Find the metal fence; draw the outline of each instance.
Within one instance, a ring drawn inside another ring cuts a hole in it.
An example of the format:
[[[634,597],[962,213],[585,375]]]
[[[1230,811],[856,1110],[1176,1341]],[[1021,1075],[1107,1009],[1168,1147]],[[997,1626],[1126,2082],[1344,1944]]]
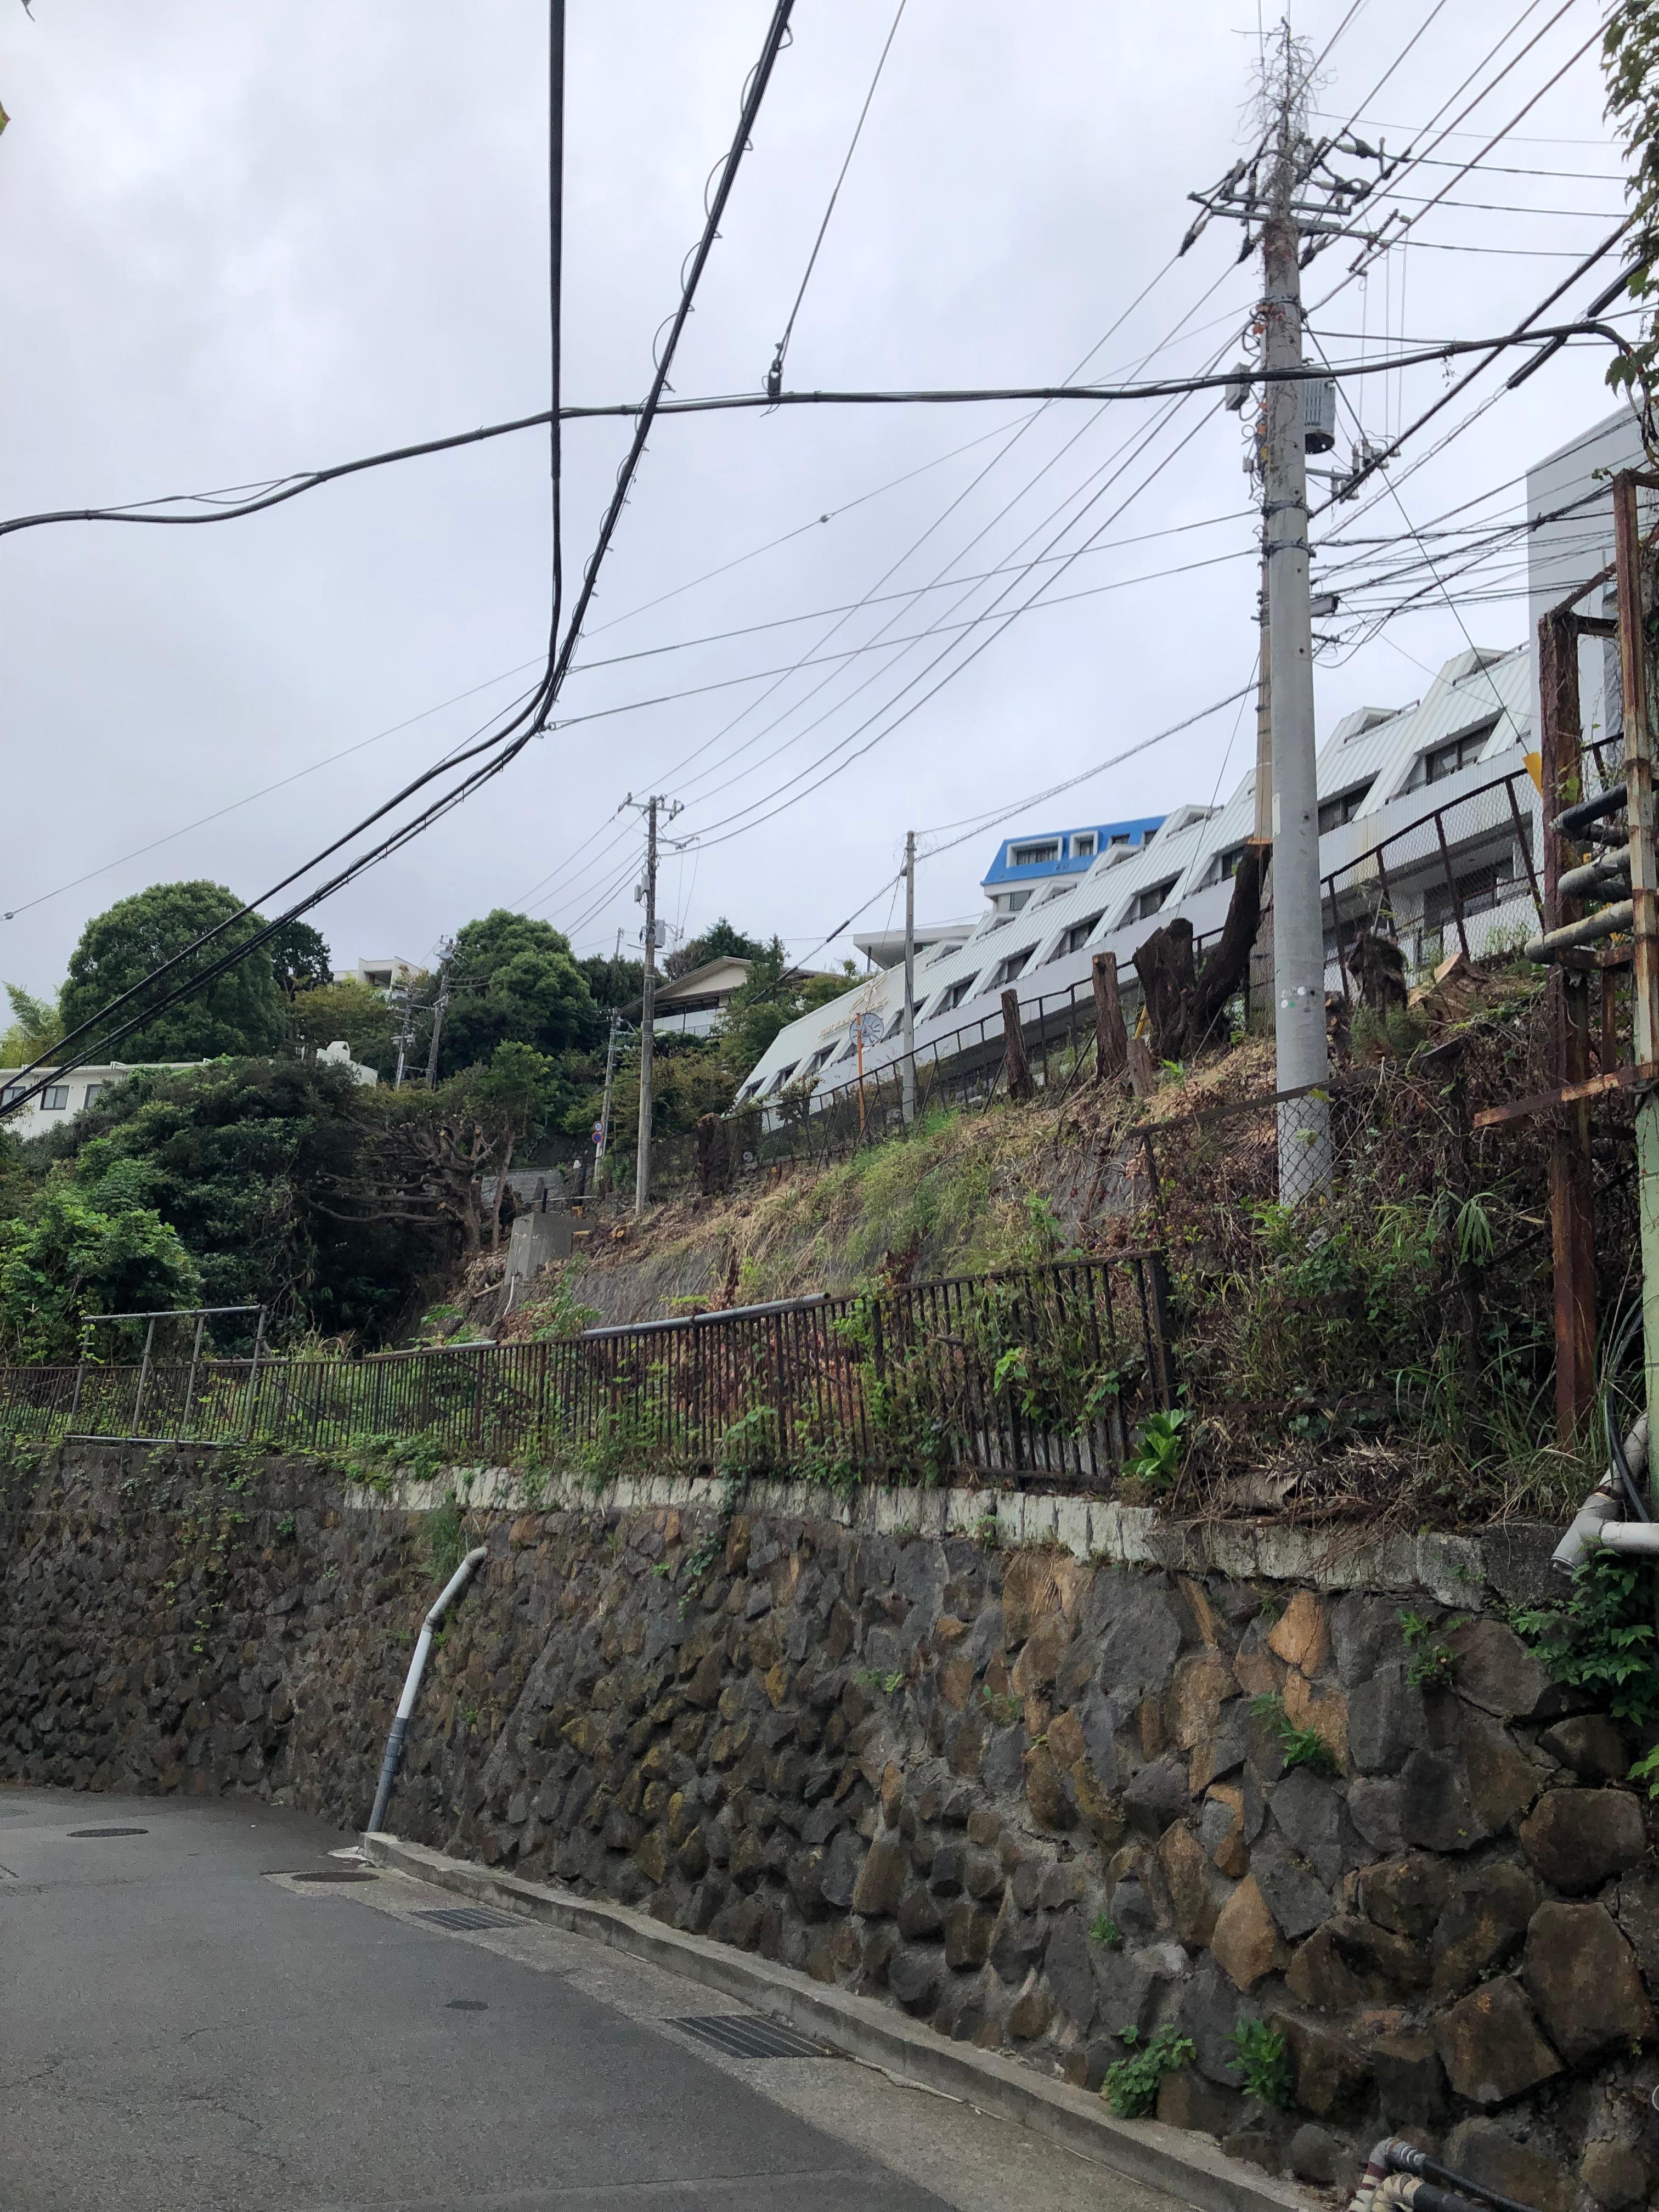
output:
[[[1446,801],[1360,854],[1322,879],[1327,927],[1328,986],[1352,1003],[1358,994],[1348,959],[1360,931],[1381,933],[1400,944],[1409,969],[1419,975],[1459,950],[1473,959],[1515,946],[1541,926],[1542,908],[1536,855],[1536,793],[1528,773],[1519,769]]]
[[[670,1468],[775,1470],[851,1483],[866,1475],[944,1480],[958,1472],[1039,1475],[1088,1487],[1103,1486],[1132,1451],[1137,1424],[1172,1402],[1174,1380],[1161,1255],[1140,1250],[1029,1269],[918,1284],[874,1295],[828,1297],[589,1331],[576,1338],[371,1356],[362,1360],[256,1358],[164,1364],[0,1369],[0,1435],[49,1441],[70,1436],[148,1441],[257,1442],[263,1449],[346,1453],[417,1442],[430,1460],[610,1473]]]

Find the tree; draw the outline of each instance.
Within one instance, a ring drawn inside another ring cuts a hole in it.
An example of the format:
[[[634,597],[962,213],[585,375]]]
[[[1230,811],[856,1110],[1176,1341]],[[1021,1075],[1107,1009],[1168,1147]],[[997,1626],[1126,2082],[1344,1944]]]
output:
[[[728,1000],[719,1033],[720,1054],[733,1085],[740,1085],[783,1029],[804,1013],[829,1004],[857,984],[857,974],[850,963],[845,963],[842,976],[814,976],[803,984],[790,981],[787,959],[781,941],[775,937],[752,961],[747,980]]]
[[[289,1010],[289,1036],[296,1045],[314,1052],[337,1041],[345,1041],[355,1060],[374,1068],[384,1078],[390,1078],[395,1066],[394,1012],[386,997],[354,976],[342,976],[337,981],[297,991]]]
[[[192,1258],[207,1304],[265,1304],[276,1341],[308,1334],[378,1341],[396,1332],[426,1277],[448,1261],[453,1241],[441,1221],[343,1224],[337,1194],[359,1178],[380,1143],[383,1091],[358,1088],[346,1070],[287,1060],[223,1060],[179,1073],[142,1070],[102,1094],[94,1105],[19,1149],[21,1176],[35,1188],[54,1173],[71,1171],[78,1182],[95,1182],[111,1162],[142,1170],[149,1204]],[[115,1304],[165,1305],[173,1299],[129,1297]]]
[[[715,958],[724,957],[751,960],[762,956],[765,950],[763,943],[743,935],[723,916],[716,920],[709,927],[669,955],[664,963],[664,974],[673,981]]]
[[[1644,325],[1633,342],[1624,345],[1608,368],[1607,380],[1612,388],[1627,390],[1639,408],[1644,438],[1650,457],[1659,458],[1659,439],[1652,408],[1653,386],[1659,371],[1659,0],[1617,0],[1608,16],[1603,39],[1603,64],[1607,82],[1607,113],[1617,123],[1632,166],[1626,188],[1635,225],[1622,248],[1630,270],[1625,292],[1647,307]]]
[[[548,1054],[595,1041],[604,1026],[585,977],[564,936],[547,924],[501,908],[480,920],[468,922],[457,933],[449,969],[449,1001],[442,1035],[441,1073],[448,1073],[489,1059],[498,1043],[520,1042]]]
[[[141,983],[152,969],[180,952],[204,932],[237,915],[240,902],[223,886],[197,881],[154,886],[119,902],[87,924],[71,959],[59,1003],[66,1031],[94,1020],[109,1001]],[[106,1044],[95,1026],[87,1045],[88,1058],[118,1050],[124,1060],[190,1060],[222,1055],[265,1054],[276,1051],[286,1034],[286,1011],[268,952],[260,947],[174,1006],[159,1012],[118,1044]],[[219,938],[152,988],[118,1018],[125,1022],[239,945],[246,945],[264,925],[252,914],[231,924]]]
[[[57,993],[46,998],[35,997],[20,987],[7,983],[4,988],[12,1009],[13,1022],[0,1036],[0,1067],[20,1067],[40,1057],[60,1040],[64,1030]]]
[[[643,964],[640,961],[623,957],[590,956],[580,959],[577,964],[587,984],[596,1010],[621,1009],[641,1002],[643,987]]]
[[[30,1198],[21,1214],[0,1224],[0,1355],[20,1363],[68,1362],[77,1355],[82,1316],[88,1312],[165,1309],[196,1304],[202,1295],[199,1273],[179,1237],[149,1203],[149,1180],[137,1162],[100,1158],[84,1176],[60,1169]]]
[[[1249,845],[1237,870],[1224,929],[1200,965],[1195,965],[1192,924],[1180,916],[1154,932],[1134,951],[1133,962],[1141,981],[1151,1033],[1150,1048],[1156,1060],[1182,1060],[1198,1053],[1211,1040],[1229,1002],[1248,979],[1249,960],[1259,927],[1263,857],[1261,847]]]
[[[267,945],[277,987],[291,1003],[299,991],[328,986],[333,981],[329,946],[319,933],[302,922],[291,921],[275,933]]]

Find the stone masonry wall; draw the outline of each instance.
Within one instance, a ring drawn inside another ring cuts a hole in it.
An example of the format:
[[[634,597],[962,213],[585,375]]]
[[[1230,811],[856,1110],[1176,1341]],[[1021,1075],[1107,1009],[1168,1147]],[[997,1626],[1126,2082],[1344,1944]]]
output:
[[[1576,1711],[1504,1625],[1413,1599],[1455,1656],[1448,1684],[1410,1687],[1398,1597],[1091,1565],[1054,1550],[990,1551],[967,1539],[861,1535],[832,1518],[727,1516],[575,1505],[478,1516],[466,1531],[491,1557],[435,1650],[389,1820],[398,1833],[617,1901],[893,2002],[946,2034],[1005,2051],[1091,2089],[1137,2035],[1176,2024],[1195,2055],[1163,2082],[1158,2117],[1215,2134],[1236,2156],[1334,2185],[1386,2127],[1544,2212],[1645,2204],[1657,2179],[1659,1864],[1645,1799],[1622,1783],[1636,1747],[1602,1716]],[[402,1670],[455,1526],[331,1486],[302,1465],[198,1465],[95,1448],[10,1484],[0,1628],[0,1777],[97,1789],[252,1792],[356,1825],[366,1815]],[[1248,2020],[1284,2034],[1295,2095],[1289,2111],[1244,2097],[1231,2037]],[[1267,1695],[1328,1747],[1331,1772],[1285,1763],[1283,1734],[1254,1704]]]

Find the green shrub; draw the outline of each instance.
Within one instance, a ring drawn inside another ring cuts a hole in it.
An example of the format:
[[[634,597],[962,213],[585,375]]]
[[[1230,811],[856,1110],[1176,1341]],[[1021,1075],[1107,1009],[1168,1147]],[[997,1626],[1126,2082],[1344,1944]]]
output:
[[[1163,2075],[1178,2069],[1193,2057],[1196,2048],[1191,2039],[1168,2025],[1158,2029],[1143,2046],[1138,2031],[1132,2027],[1118,2030],[1118,2040],[1129,2047],[1129,2056],[1113,2063],[1106,2071],[1102,2093],[1115,2114],[1121,2118],[1140,2118],[1154,2108]]]
[[[1291,2105],[1293,2086],[1292,2069],[1283,2032],[1258,2021],[1241,2021],[1229,2037],[1237,2055],[1227,2063],[1239,2074],[1245,2094],[1260,2100],[1283,2108]]]
[[[1589,1692],[1613,1717],[1641,1723],[1659,1715],[1659,1673],[1655,1667],[1651,1571],[1637,1560],[1593,1545],[1586,1549],[1573,1572],[1571,1595],[1565,1606],[1522,1610],[1511,1616],[1511,1626],[1529,1644],[1557,1683]]]

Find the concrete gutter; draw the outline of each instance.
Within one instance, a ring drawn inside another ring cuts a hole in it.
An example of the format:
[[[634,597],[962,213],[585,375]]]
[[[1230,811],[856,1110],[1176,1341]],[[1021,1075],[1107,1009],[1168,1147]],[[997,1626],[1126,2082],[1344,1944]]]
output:
[[[853,2057],[1024,2126],[1104,2166],[1162,2190],[1200,2212],[1315,2212],[1314,2200],[1297,2188],[1225,2158],[1209,2137],[1152,2123],[1114,2118],[1101,2098],[1049,2079],[995,2053],[950,2041],[884,2005],[728,1946],[671,1928],[641,1912],[466,1863],[381,1832],[362,1837],[365,1857],[478,1901],[616,1948],[704,1984]]]

